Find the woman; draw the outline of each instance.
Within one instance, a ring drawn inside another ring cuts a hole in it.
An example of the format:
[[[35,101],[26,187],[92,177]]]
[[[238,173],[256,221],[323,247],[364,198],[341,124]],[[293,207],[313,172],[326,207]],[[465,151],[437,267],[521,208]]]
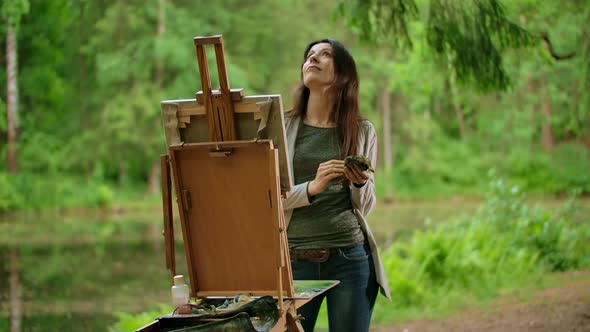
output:
[[[341,280],[339,285],[301,307],[297,312],[304,318],[302,322],[305,331],[313,331],[321,303],[326,296],[330,331],[368,331],[373,308],[379,287],[384,295],[389,298],[387,282],[378,254],[374,238],[364,218],[375,205],[375,195],[373,174],[354,165],[345,167],[344,160],[347,155],[364,155],[375,165],[377,148],[375,129],[370,122],[361,118],[358,109],[358,77],[354,60],[342,44],[331,38],[310,43],[305,51],[301,74],[302,79],[295,97],[295,107],[286,117],[287,140],[295,185],[283,203],[285,212],[292,268],[294,279],[303,280]]]

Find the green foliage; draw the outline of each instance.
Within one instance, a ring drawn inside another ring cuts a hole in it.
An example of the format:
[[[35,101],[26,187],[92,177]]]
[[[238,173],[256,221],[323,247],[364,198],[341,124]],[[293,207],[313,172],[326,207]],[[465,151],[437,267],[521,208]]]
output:
[[[153,322],[156,317],[163,316],[172,312],[172,306],[161,305],[158,309],[155,309],[137,314],[121,312],[116,313],[117,321],[114,325],[110,326],[108,330],[110,332],[124,332],[133,331],[150,323]]]
[[[245,88],[246,94],[282,93],[286,109],[290,109],[290,92],[300,77],[301,53],[308,42],[325,36],[341,39],[355,57],[360,75],[361,110],[383,135],[383,113],[376,99],[389,92],[395,165],[375,165],[379,197],[479,194],[483,189],[483,174],[494,167],[500,174],[530,191],[559,194],[577,188],[589,193],[587,141],[590,134],[590,103],[587,91],[590,10],[571,0],[563,3],[531,1],[519,2],[484,0],[462,2],[443,0],[335,0],[322,2],[278,1],[166,1],[162,17],[158,2],[112,0],[104,2],[63,0],[47,1],[3,1],[2,7],[30,5],[29,11],[39,15],[23,15],[19,33],[19,132],[18,153],[20,172],[47,176],[48,180],[66,183],[54,187],[79,186],[84,195],[68,195],[73,189],[62,190],[77,203],[68,203],[64,197],[47,204],[35,203],[31,206],[73,205],[86,201],[101,205],[115,198],[97,183],[119,183],[118,192],[130,186],[142,189],[165,146],[158,104],[161,99],[191,98],[200,86],[192,36],[223,33],[231,86]],[[469,79],[503,80],[493,68],[501,65],[513,83],[509,94],[478,94],[477,85],[467,81],[456,87],[453,78],[475,72],[467,67],[460,69],[465,61],[485,73]],[[555,62],[544,45],[516,51],[507,48],[527,43],[528,38],[540,31],[547,31],[557,51],[577,51],[576,58]],[[3,177],[12,184],[0,190],[8,197],[2,200],[4,210],[25,206],[25,185]],[[542,128],[550,124],[556,148],[553,152],[539,149]],[[0,105],[0,135],[6,135],[5,107]],[[343,26],[347,22],[361,37],[358,41]],[[6,139],[0,139],[0,154],[6,155]],[[101,173],[97,180],[83,181],[91,173]],[[158,24],[165,24],[164,35],[157,35]],[[335,13],[346,22],[331,20],[330,13]],[[463,118],[464,132],[460,132],[459,115]],[[0,91],[6,91],[4,80],[0,80]],[[526,32],[512,22],[517,19]],[[297,25],[283,24],[296,19]],[[0,68],[0,78],[5,76],[4,68]],[[380,147],[387,145],[380,136]],[[256,21],[247,13],[256,13]]]
[[[362,39],[368,42],[383,42],[389,39],[394,46],[403,46],[412,47],[412,40],[409,33],[409,19],[415,19],[418,15],[418,6],[414,0],[371,1],[343,0],[338,3],[335,11],[335,15],[343,16],[351,28],[359,33]]]
[[[6,103],[4,100],[0,100],[0,132],[4,132],[7,130],[7,126],[6,107]]]
[[[399,196],[431,196],[480,194],[485,188],[483,180],[488,169],[495,168],[500,174],[530,191],[544,193],[563,193],[578,187],[586,194],[588,182],[583,168],[590,166],[587,156],[590,113],[585,101],[588,97],[581,82],[587,78],[580,70],[586,58],[577,56],[570,60],[554,62],[544,45],[516,51],[503,49],[511,43],[497,36],[490,39],[502,54],[502,66],[513,82],[510,93],[490,93],[482,95],[473,84],[452,87],[453,68],[442,66],[426,40],[428,33],[427,19],[410,24],[411,35],[415,42],[412,52],[401,52],[382,43],[376,44],[373,49],[358,58],[361,76],[373,78],[361,84],[362,108],[366,116],[374,122],[380,135],[384,127],[380,102],[384,86],[390,95],[391,147],[394,153],[395,165],[376,165],[378,197],[392,197],[387,191]],[[541,4],[503,2],[505,20],[519,18],[530,33],[547,30],[552,32],[554,47],[558,50],[575,50],[588,27],[585,18],[587,11],[574,2]],[[478,2],[445,2],[445,6],[461,8],[436,13],[463,20],[461,10],[476,12]],[[545,150],[541,148],[542,131],[547,129],[550,125],[555,150]],[[418,2],[420,9],[428,8],[434,1],[427,0]],[[476,32],[456,26],[461,32],[467,34]],[[475,20],[477,15],[467,15],[465,20]],[[445,38],[464,38],[449,33]],[[460,131],[459,114],[462,118],[463,132]],[[388,145],[380,136],[380,146]],[[394,176],[388,171],[386,167],[392,167]],[[473,61],[486,61],[481,56]],[[455,54],[449,51],[452,60]]]
[[[68,314],[54,315],[45,314],[43,315],[34,315],[23,320],[22,325],[22,331],[64,331],[71,330],[72,326],[76,326],[78,330],[89,331],[99,331],[102,327],[104,330],[105,323],[108,324],[114,321],[113,317],[111,315],[95,313],[81,313],[77,314],[67,313]],[[0,331],[9,331],[9,319],[0,318]]]
[[[550,153],[537,149],[532,150],[518,148],[512,149],[507,157],[498,163],[501,169],[503,174],[530,191],[565,193],[577,189],[584,193],[590,193],[590,175],[587,171],[590,158],[590,154],[583,146],[572,143],[557,146],[555,150]]]
[[[390,285],[393,290],[392,303],[379,302],[375,315],[377,320],[390,319],[397,313],[432,308],[444,308],[450,304],[459,305],[456,298],[468,299],[469,297],[485,299],[495,295],[501,290],[529,282],[547,271],[564,271],[590,266],[588,243],[590,239],[590,228],[585,224],[575,224],[568,220],[570,214],[575,207],[573,196],[559,211],[549,211],[527,205],[524,200],[524,195],[518,188],[508,185],[500,179],[492,178],[486,202],[473,217],[443,224],[435,228],[417,232],[409,242],[398,242],[383,253],[387,273],[390,278]]]
[[[525,145],[531,138],[533,131],[526,123],[528,118],[520,112],[509,118],[504,118],[497,116],[492,121],[493,114],[481,114],[482,127],[477,134],[462,140],[457,140],[446,133],[438,121],[425,112],[421,114],[410,113],[404,121],[398,133],[404,142],[397,147],[397,162],[392,171],[393,177],[384,169],[377,169],[376,173],[377,193],[378,197],[388,197],[386,193],[392,185],[399,196],[423,196],[466,195],[479,194],[485,190],[485,176],[489,169],[495,169],[499,175],[508,179],[528,191],[538,193],[566,193],[577,188],[584,194],[590,193],[590,174],[586,171],[590,164],[590,154],[584,146],[575,142],[559,144],[551,151],[546,151],[538,147]],[[506,125],[518,127],[514,132],[506,132]]]
[[[584,35],[582,52],[581,56],[582,60],[581,83],[580,85],[581,91],[586,91],[590,90],[590,27],[586,26],[585,28]],[[583,105],[585,110],[585,114],[587,117],[589,112],[590,106],[590,97],[587,93],[583,93]],[[584,15],[586,22],[590,21],[590,8],[586,8]]]
[[[590,152],[581,145],[571,143],[558,146],[552,153],[552,159],[561,161],[558,163],[552,163],[550,172],[554,178],[557,185],[551,191],[566,192],[572,189],[579,189],[585,193],[590,193],[590,172],[588,172],[588,168],[590,160]]]
[[[12,23],[13,25],[18,27],[20,22],[21,16],[29,12],[30,6],[28,0],[3,0],[0,10],[0,15],[5,19]]]
[[[101,207],[106,206],[114,202],[114,192],[111,186],[104,182],[92,179],[82,179],[73,177],[68,174],[57,173],[49,175],[45,174],[23,173],[16,175],[10,175],[0,171],[0,212],[16,210],[34,210],[82,207]]]
[[[575,202],[575,190],[562,207],[556,211],[548,211],[525,204],[525,194],[516,187],[506,185],[504,181],[497,179],[493,179],[490,185],[491,189],[486,201],[479,214],[482,218],[493,225],[501,232],[510,235],[510,245],[519,248],[525,248],[535,254],[544,267],[552,271],[563,271],[577,268],[588,262],[587,258],[588,250],[584,244],[588,239],[588,229],[572,223],[570,218],[576,207]]]
[[[402,128],[402,133],[410,143],[398,152],[398,162],[393,171],[393,181],[387,179],[386,175],[377,171],[378,178],[376,182],[386,182],[378,188],[378,196],[382,195],[387,185],[395,184],[396,191],[402,195],[410,195],[427,196],[460,193],[464,194],[476,192],[482,188],[482,174],[485,174],[487,168],[482,158],[473,157],[478,153],[478,146],[473,142],[463,142],[452,139],[443,134],[439,125],[426,113],[422,115],[411,115],[405,122]]]
[[[502,90],[508,87],[508,76],[502,64],[501,50],[510,47],[514,48],[533,45],[534,39],[531,34],[507,18],[507,14],[501,3],[495,0],[482,0],[462,2],[443,0],[431,0],[427,25],[427,42],[431,49],[446,61],[450,61],[459,81],[472,83],[483,91],[494,90],[498,89]]]
[[[426,43],[431,51],[444,63],[450,64],[460,82],[472,84],[482,91],[497,90],[505,90],[508,86],[508,77],[502,62],[502,51],[509,47],[513,48],[534,45],[537,41],[532,34],[509,19],[508,15],[501,2],[496,0],[459,1],[439,0],[432,0],[422,5],[421,11],[428,13],[424,19],[426,28]],[[390,40],[396,47],[400,39],[404,45],[411,45],[416,36],[411,34],[409,27],[409,20],[418,18],[418,4],[412,0],[374,0],[370,1],[344,0],[339,3],[337,13],[345,18],[352,29],[357,29],[362,39],[375,44]]]
[[[0,174],[0,211],[9,211],[24,208],[25,206],[25,195],[26,193],[19,191],[14,182],[13,177],[6,173],[2,172]]]

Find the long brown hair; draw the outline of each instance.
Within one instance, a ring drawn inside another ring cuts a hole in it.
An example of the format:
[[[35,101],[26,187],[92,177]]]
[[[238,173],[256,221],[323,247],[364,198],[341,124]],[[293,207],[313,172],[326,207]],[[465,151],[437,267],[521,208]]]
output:
[[[359,130],[358,123],[361,119],[358,107],[358,95],[359,83],[356,65],[354,60],[346,48],[339,42],[333,39],[328,38],[312,42],[307,47],[304,53],[304,63],[311,48],[318,43],[327,43],[331,45],[332,49],[335,76],[334,80],[328,89],[328,95],[333,97],[334,103],[330,112],[330,120],[337,125],[338,139],[342,158],[351,155],[356,155],[358,151],[358,140]],[[304,85],[302,77],[294,96],[294,104],[292,116],[304,116],[307,110],[307,106],[310,94],[310,90]]]

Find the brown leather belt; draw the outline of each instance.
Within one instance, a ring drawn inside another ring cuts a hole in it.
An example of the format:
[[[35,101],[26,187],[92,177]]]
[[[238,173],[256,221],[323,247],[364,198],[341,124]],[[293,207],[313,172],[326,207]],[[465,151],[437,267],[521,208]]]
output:
[[[289,249],[290,256],[291,260],[298,261],[307,261],[315,263],[321,263],[325,262],[329,259],[331,255],[340,255],[343,248],[324,248],[322,249]]]

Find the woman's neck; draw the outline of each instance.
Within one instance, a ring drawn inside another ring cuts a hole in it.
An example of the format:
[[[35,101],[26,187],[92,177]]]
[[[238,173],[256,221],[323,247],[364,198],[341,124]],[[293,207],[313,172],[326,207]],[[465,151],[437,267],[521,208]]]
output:
[[[307,105],[306,113],[304,119],[304,123],[308,125],[319,127],[334,127],[337,125],[333,123],[331,117],[332,103],[328,97],[326,96],[324,91],[310,90],[310,94]]]

